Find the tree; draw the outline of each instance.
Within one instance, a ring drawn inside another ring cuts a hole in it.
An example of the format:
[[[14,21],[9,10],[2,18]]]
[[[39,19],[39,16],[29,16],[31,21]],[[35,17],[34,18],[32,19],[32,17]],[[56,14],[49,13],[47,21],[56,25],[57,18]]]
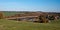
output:
[[[4,16],[2,12],[0,12],[0,19],[4,18]]]

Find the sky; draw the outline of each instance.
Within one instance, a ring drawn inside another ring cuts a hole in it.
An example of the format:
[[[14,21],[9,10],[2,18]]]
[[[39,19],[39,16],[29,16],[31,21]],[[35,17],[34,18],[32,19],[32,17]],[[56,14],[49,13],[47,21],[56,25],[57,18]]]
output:
[[[60,0],[0,0],[0,11],[37,11],[50,12],[60,12]]]

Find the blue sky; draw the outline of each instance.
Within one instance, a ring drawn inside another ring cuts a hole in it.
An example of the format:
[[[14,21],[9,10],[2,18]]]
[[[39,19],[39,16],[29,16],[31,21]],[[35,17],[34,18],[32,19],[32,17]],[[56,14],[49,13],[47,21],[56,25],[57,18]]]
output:
[[[51,12],[60,12],[60,0],[0,0],[0,11],[38,11]]]

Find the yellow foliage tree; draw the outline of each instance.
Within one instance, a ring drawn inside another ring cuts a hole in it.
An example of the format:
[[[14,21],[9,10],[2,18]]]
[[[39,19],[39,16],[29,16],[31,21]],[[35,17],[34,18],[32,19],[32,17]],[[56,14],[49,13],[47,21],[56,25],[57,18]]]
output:
[[[0,12],[0,19],[4,18],[4,16],[2,12]]]

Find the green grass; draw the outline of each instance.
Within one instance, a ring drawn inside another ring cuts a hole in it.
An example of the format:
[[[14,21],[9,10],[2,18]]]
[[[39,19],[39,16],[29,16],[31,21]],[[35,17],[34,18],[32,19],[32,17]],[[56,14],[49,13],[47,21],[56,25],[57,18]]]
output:
[[[60,30],[60,20],[58,21],[53,21],[50,23],[36,23],[30,22],[18,21],[9,20],[1,19],[0,22],[0,30]]]
[[[3,12],[5,16],[10,16],[18,13],[19,12]]]

